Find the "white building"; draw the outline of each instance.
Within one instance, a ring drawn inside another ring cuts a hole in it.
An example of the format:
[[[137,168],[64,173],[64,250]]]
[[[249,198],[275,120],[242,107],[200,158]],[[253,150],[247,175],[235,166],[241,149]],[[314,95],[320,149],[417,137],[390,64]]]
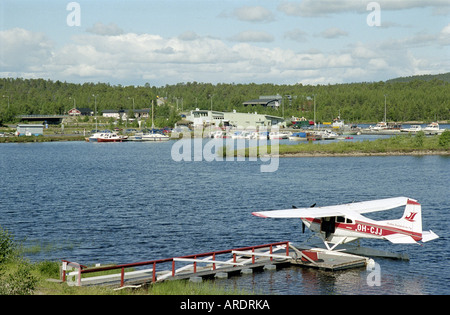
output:
[[[250,127],[258,127],[263,126],[267,127],[272,126],[285,126],[285,120],[281,117],[263,114],[251,113],[239,113],[235,111],[231,112],[223,112],[197,109],[190,112],[186,117],[187,120],[192,121],[194,127],[201,126],[207,126],[212,125],[226,127],[228,126],[245,128]]]

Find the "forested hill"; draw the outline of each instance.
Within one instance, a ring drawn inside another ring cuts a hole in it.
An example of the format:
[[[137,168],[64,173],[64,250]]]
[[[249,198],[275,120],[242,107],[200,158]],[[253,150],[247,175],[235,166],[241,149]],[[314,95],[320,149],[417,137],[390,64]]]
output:
[[[431,81],[432,80],[439,80],[447,82],[450,82],[450,72],[446,73],[445,73],[433,75],[418,75],[406,77],[401,77],[393,79],[388,80],[386,81],[387,83],[408,82],[415,80]]]
[[[197,108],[221,111],[255,112],[287,117],[295,116],[313,119],[314,95],[316,104],[316,122],[330,121],[339,115],[348,123],[376,122],[384,119],[385,98],[388,121],[399,121],[420,120],[424,121],[443,120],[450,120],[449,102],[450,98],[450,83],[446,80],[435,78],[428,80],[417,79],[407,82],[387,81],[312,86],[299,84],[291,85],[259,84],[236,84],[220,83],[215,85],[208,83],[189,82],[159,87],[152,86],[148,83],[143,86],[115,86],[105,83],[90,83],[78,84],[40,79],[0,78],[0,121],[12,123],[17,115],[32,114],[62,114],[74,107],[94,109],[96,102],[99,115],[104,109],[132,109],[134,104],[134,109],[151,108],[152,99],[156,103],[157,97],[164,98],[167,104],[156,108],[156,118],[170,117],[172,122],[181,112]],[[283,105],[278,110],[259,106],[245,107],[242,103],[259,97],[259,95],[283,95]],[[444,76],[448,78],[448,73]]]

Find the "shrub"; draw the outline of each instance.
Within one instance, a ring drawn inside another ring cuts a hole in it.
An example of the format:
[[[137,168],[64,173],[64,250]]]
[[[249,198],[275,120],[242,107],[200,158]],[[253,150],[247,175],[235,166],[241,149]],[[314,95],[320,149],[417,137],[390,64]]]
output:
[[[446,148],[449,148],[450,146],[450,130],[445,130],[439,137],[439,146]]]
[[[19,295],[32,294],[37,284],[38,280],[32,273],[33,266],[31,264],[20,257],[18,248],[11,234],[0,226],[0,295]]]
[[[5,230],[0,226],[0,269],[2,265],[8,261],[16,254],[17,250],[16,246],[14,242],[13,237],[9,232]]]

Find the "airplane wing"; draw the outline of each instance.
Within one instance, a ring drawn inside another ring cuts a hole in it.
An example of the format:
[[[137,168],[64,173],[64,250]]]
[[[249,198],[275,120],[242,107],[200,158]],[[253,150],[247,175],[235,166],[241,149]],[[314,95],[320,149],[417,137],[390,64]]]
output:
[[[290,209],[255,212],[252,213],[253,215],[266,218],[301,218],[310,217],[315,218],[335,216],[351,216],[357,214],[386,210],[402,206],[407,204],[408,199],[413,199],[406,197],[396,197],[394,198],[390,198],[359,202],[338,205],[309,208],[298,208]]]

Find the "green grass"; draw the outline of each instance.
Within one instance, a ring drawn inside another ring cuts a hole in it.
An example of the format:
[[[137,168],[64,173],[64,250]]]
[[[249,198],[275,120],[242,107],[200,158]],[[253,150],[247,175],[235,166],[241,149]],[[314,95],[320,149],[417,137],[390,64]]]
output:
[[[0,137],[0,143],[19,143],[38,142],[42,142],[63,141],[84,141],[86,137],[81,135],[73,136],[56,135],[52,136],[24,136],[16,137],[18,136],[10,137]]]
[[[391,154],[418,152],[450,152],[450,131],[446,131],[439,136],[425,136],[422,132],[415,135],[398,135],[385,139],[379,139],[372,141],[366,140],[362,141],[350,142],[343,141],[321,144],[323,143],[301,143],[293,145],[279,145],[278,152],[280,156],[294,154],[349,154],[364,154],[393,153]],[[234,156],[259,156],[268,153],[269,155],[272,151],[272,147],[262,146],[255,148],[242,150],[233,152]]]

